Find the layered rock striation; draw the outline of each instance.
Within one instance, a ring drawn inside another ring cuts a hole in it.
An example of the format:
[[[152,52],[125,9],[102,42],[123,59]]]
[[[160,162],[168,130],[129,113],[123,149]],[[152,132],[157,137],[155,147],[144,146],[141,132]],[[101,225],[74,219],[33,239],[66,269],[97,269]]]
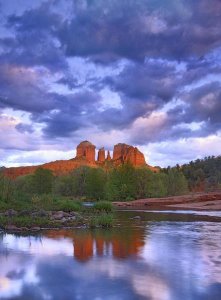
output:
[[[96,146],[88,141],[83,141],[77,146],[76,153],[76,157],[70,160],[61,160],[48,163],[42,165],[22,167],[6,168],[5,167],[3,171],[5,175],[11,178],[15,178],[19,176],[23,176],[29,174],[34,173],[36,169],[40,167],[51,170],[55,175],[61,175],[66,174],[79,167],[83,166],[96,167],[94,168],[101,167],[107,168],[110,166],[118,166],[127,163],[129,163],[136,167],[140,167],[145,166],[149,168],[154,170],[154,168],[146,164],[145,158],[142,152],[136,147],[122,143],[120,143],[114,146],[113,154],[113,158],[111,158],[110,151],[107,151],[107,155],[104,148],[98,149],[97,161],[96,158]]]

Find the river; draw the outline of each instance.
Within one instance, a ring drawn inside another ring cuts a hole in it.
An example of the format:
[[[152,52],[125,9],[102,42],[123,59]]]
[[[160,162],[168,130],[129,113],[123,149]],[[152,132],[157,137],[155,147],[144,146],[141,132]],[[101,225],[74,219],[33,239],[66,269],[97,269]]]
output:
[[[0,299],[39,300],[122,300],[142,299],[155,300],[221,300],[221,222],[217,219],[221,214],[216,212],[205,212],[201,213],[180,211],[155,212],[139,211],[119,211],[116,216],[118,225],[111,230],[99,229],[49,230],[37,235],[31,235],[25,236],[0,233]]]

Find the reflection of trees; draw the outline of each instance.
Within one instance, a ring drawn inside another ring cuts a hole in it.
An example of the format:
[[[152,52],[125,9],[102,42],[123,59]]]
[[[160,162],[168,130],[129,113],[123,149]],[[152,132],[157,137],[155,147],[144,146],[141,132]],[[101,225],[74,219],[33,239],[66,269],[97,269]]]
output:
[[[73,248],[74,246],[73,254],[75,258],[79,261],[83,262],[88,260],[95,256],[113,255],[116,258],[126,258],[134,255],[138,255],[140,251],[144,245],[144,228],[125,228],[121,229],[105,230],[99,229],[93,230],[82,230],[68,231],[64,230],[54,231],[49,231],[47,234],[48,237],[53,238],[69,238],[73,240]]]

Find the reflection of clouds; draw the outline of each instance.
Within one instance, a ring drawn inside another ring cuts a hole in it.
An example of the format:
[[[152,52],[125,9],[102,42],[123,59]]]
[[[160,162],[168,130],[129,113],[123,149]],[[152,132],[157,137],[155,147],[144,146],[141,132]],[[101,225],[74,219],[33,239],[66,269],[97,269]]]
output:
[[[35,237],[17,237],[13,235],[7,234],[4,237],[4,244],[7,245],[7,248],[12,249],[16,251],[20,251],[30,253],[28,254],[46,255],[50,256],[62,254],[64,255],[71,256],[73,255],[73,247],[71,239],[63,238],[64,239],[61,238],[57,240],[44,237],[43,239]]]
[[[9,279],[4,277],[0,277],[0,291],[2,291],[8,288],[10,284],[9,281]]]
[[[92,289],[94,294],[90,294],[91,299],[103,299],[110,287],[112,282],[116,282],[115,289],[112,293],[109,299],[128,299],[133,294],[135,299],[139,296],[144,297],[146,293],[150,296],[157,300],[159,290],[154,292],[154,282],[161,287],[165,287],[164,279],[157,276],[151,273],[147,265],[145,269],[140,272],[140,261],[134,258],[129,260],[121,259],[116,260],[110,255],[100,257],[96,256],[83,265],[72,259],[73,251],[73,244],[72,240],[68,238],[64,239],[60,238],[58,239],[42,238],[42,240],[31,237],[22,237],[18,238],[12,235],[4,235],[4,243],[8,249],[13,249],[9,259],[4,260],[6,268],[1,276],[7,279],[8,284],[8,288],[0,292],[0,297],[10,297],[24,293],[24,287],[31,283],[33,284],[33,289],[40,289],[43,296],[47,294],[47,298],[53,297],[53,293],[61,293],[56,289],[61,288],[60,284],[69,285],[73,286],[73,290],[71,290],[71,294],[67,295],[67,299],[72,299],[77,296],[80,299],[87,299],[88,294],[88,290]],[[24,275],[22,278],[14,280],[7,277],[7,274],[11,273],[15,269],[19,272],[23,270]],[[154,279],[150,285],[148,291],[141,286],[140,282],[151,281],[152,274]],[[119,283],[123,281],[126,288],[121,291],[121,296],[116,297],[123,286]],[[27,258],[27,262],[20,258],[20,256]],[[66,249],[71,249],[71,255]],[[50,285],[53,281],[53,287]],[[59,245],[64,242],[63,246]]]
[[[181,300],[192,299],[216,299],[204,295],[214,295],[214,289],[221,290],[215,283],[220,282],[220,273],[221,253],[220,224],[216,223],[194,222],[149,222],[144,247],[140,247],[140,239],[137,238],[138,255],[130,255],[120,259],[113,255],[113,240],[117,237],[103,230],[94,237],[91,230],[88,234],[93,244],[92,258],[83,263],[79,260],[73,257],[73,247],[77,242],[87,240],[87,231],[62,232],[58,234],[46,233],[47,237],[38,238],[34,237],[16,237],[12,235],[4,235],[0,245],[0,259],[1,263],[0,274],[0,299],[8,299],[12,297],[17,297],[16,299],[35,299],[39,300],[48,299],[58,300],[62,299],[81,299],[88,300],[99,299],[112,300],[133,299],[166,300],[177,299]],[[121,238],[125,240],[125,231],[121,235],[117,235],[118,242]],[[130,243],[137,240],[129,236],[128,245],[130,249]],[[116,249],[122,250],[121,243]],[[100,245],[96,251],[96,243]],[[102,250],[100,255],[97,250]],[[106,238],[102,235],[107,234]]]
[[[207,275],[205,279],[205,281],[211,283],[216,282],[221,283],[221,236],[220,223],[208,223],[202,225],[201,236],[200,245],[202,257],[203,258],[204,268],[203,273]]]
[[[155,275],[146,274],[144,275],[135,274],[132,281],[135,289],[139,295],[147,298],[153,300],[170,300],[171,298],[171,293],[170,288],[162,278],[159,278]]]
[[[10,297],[20,295],[21,291],[24,284],[38,284],[38,279],[36,275],[36,267],[32,260],[31,264],[28,258],[26,262],[24,259],[20,260],[17,254],[13,254],[8,257],[0,256],[1,263],[0,276],[0,299],[8,298]],[[23,276],[15,276],[20,273]]]
[[[117,279],[127,278],[136,293],[140,296],[153,300],[167,300],[171,299],[171,294],[170,287],[167,281],[162,274],[158,273],[154,269],[150,269],[147,261],[141,270],[139,262],[125,265],[124,261],[114,261],[110,259],[107,261],[99,261],[99,263],[94,262],[90,262],[89,265],[90,273],[94,274],[102,272],[104,276],[107,276],[114,279],[119,278]]]
[[[9,279],[6,277],[1,277],[0,280],[0,298],[2,299],[10,297],[19,295],[21,293],[22,285],[22,281],[13,281]]]
[[[168,282],[173,282],[173,287],[176,291],[177,294],[182,293],[189,299],[194,291],[198,293],[206,293],[208,287],[214,283],[221,282],[221,223],[189,222],[186,223],[182,222],[166,222],[160,223],[156,222],[151,224],[148,238],[142,251],[141,255],[146,262],[153,268],[161,273],[161,275],[166,277]]]

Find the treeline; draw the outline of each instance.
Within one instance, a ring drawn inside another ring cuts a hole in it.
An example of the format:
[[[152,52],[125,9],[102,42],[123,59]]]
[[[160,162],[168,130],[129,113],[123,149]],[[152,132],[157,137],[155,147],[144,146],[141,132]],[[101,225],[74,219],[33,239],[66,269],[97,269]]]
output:
[[[3,176],[3,171],[0,177],[0,199],[6,201],[14,198],[21,199],[28,198],[34,195],[51,194],[56,196],[69,197],[77,199],[99,200],[118,201],[126,201],[136,199],[151,197],[163,197],[173,195],[179,195],[188,192],[188,184],[183,172],[176,168],[155,173],[146,168],[135,168],[127,163],[123,165],[108,171],[98,168],[81,167],[64,176],[54,176],[50,170],[40,168],[33,174],[19,177],[13,181]]]
[[[198,159],[182,166],[182,167],[177,166],[182,172],[186,178],[188,182],[188,186],[191,191],[207,191],[219,189],[221,188],[221,156],[216,157],[214,156],[208,156],[210,157],[206,157],[203,159]]]
[[[9,179],[3,175],[3,168],[0,172],[0,200],[7,201],[11,199],[28,199],[34,195],[50,194],[56,196],[71,197],[77,199],[123,201],[152,197],[161,197],[185,194],[191,191],[206,191],[215,190],[221,188],[221,156],[217,157],[212,156],[202,159],[198,159],[182,166],[177,165],[177,167],[161,169],[157,174],[146,168],[135,168],[128,164],[107,171],[100,168],[81,167],[72,171],[71,173],[63,176],[54,176],[50,170],[40,168],[33,174],[20,177],[14,180]]]

